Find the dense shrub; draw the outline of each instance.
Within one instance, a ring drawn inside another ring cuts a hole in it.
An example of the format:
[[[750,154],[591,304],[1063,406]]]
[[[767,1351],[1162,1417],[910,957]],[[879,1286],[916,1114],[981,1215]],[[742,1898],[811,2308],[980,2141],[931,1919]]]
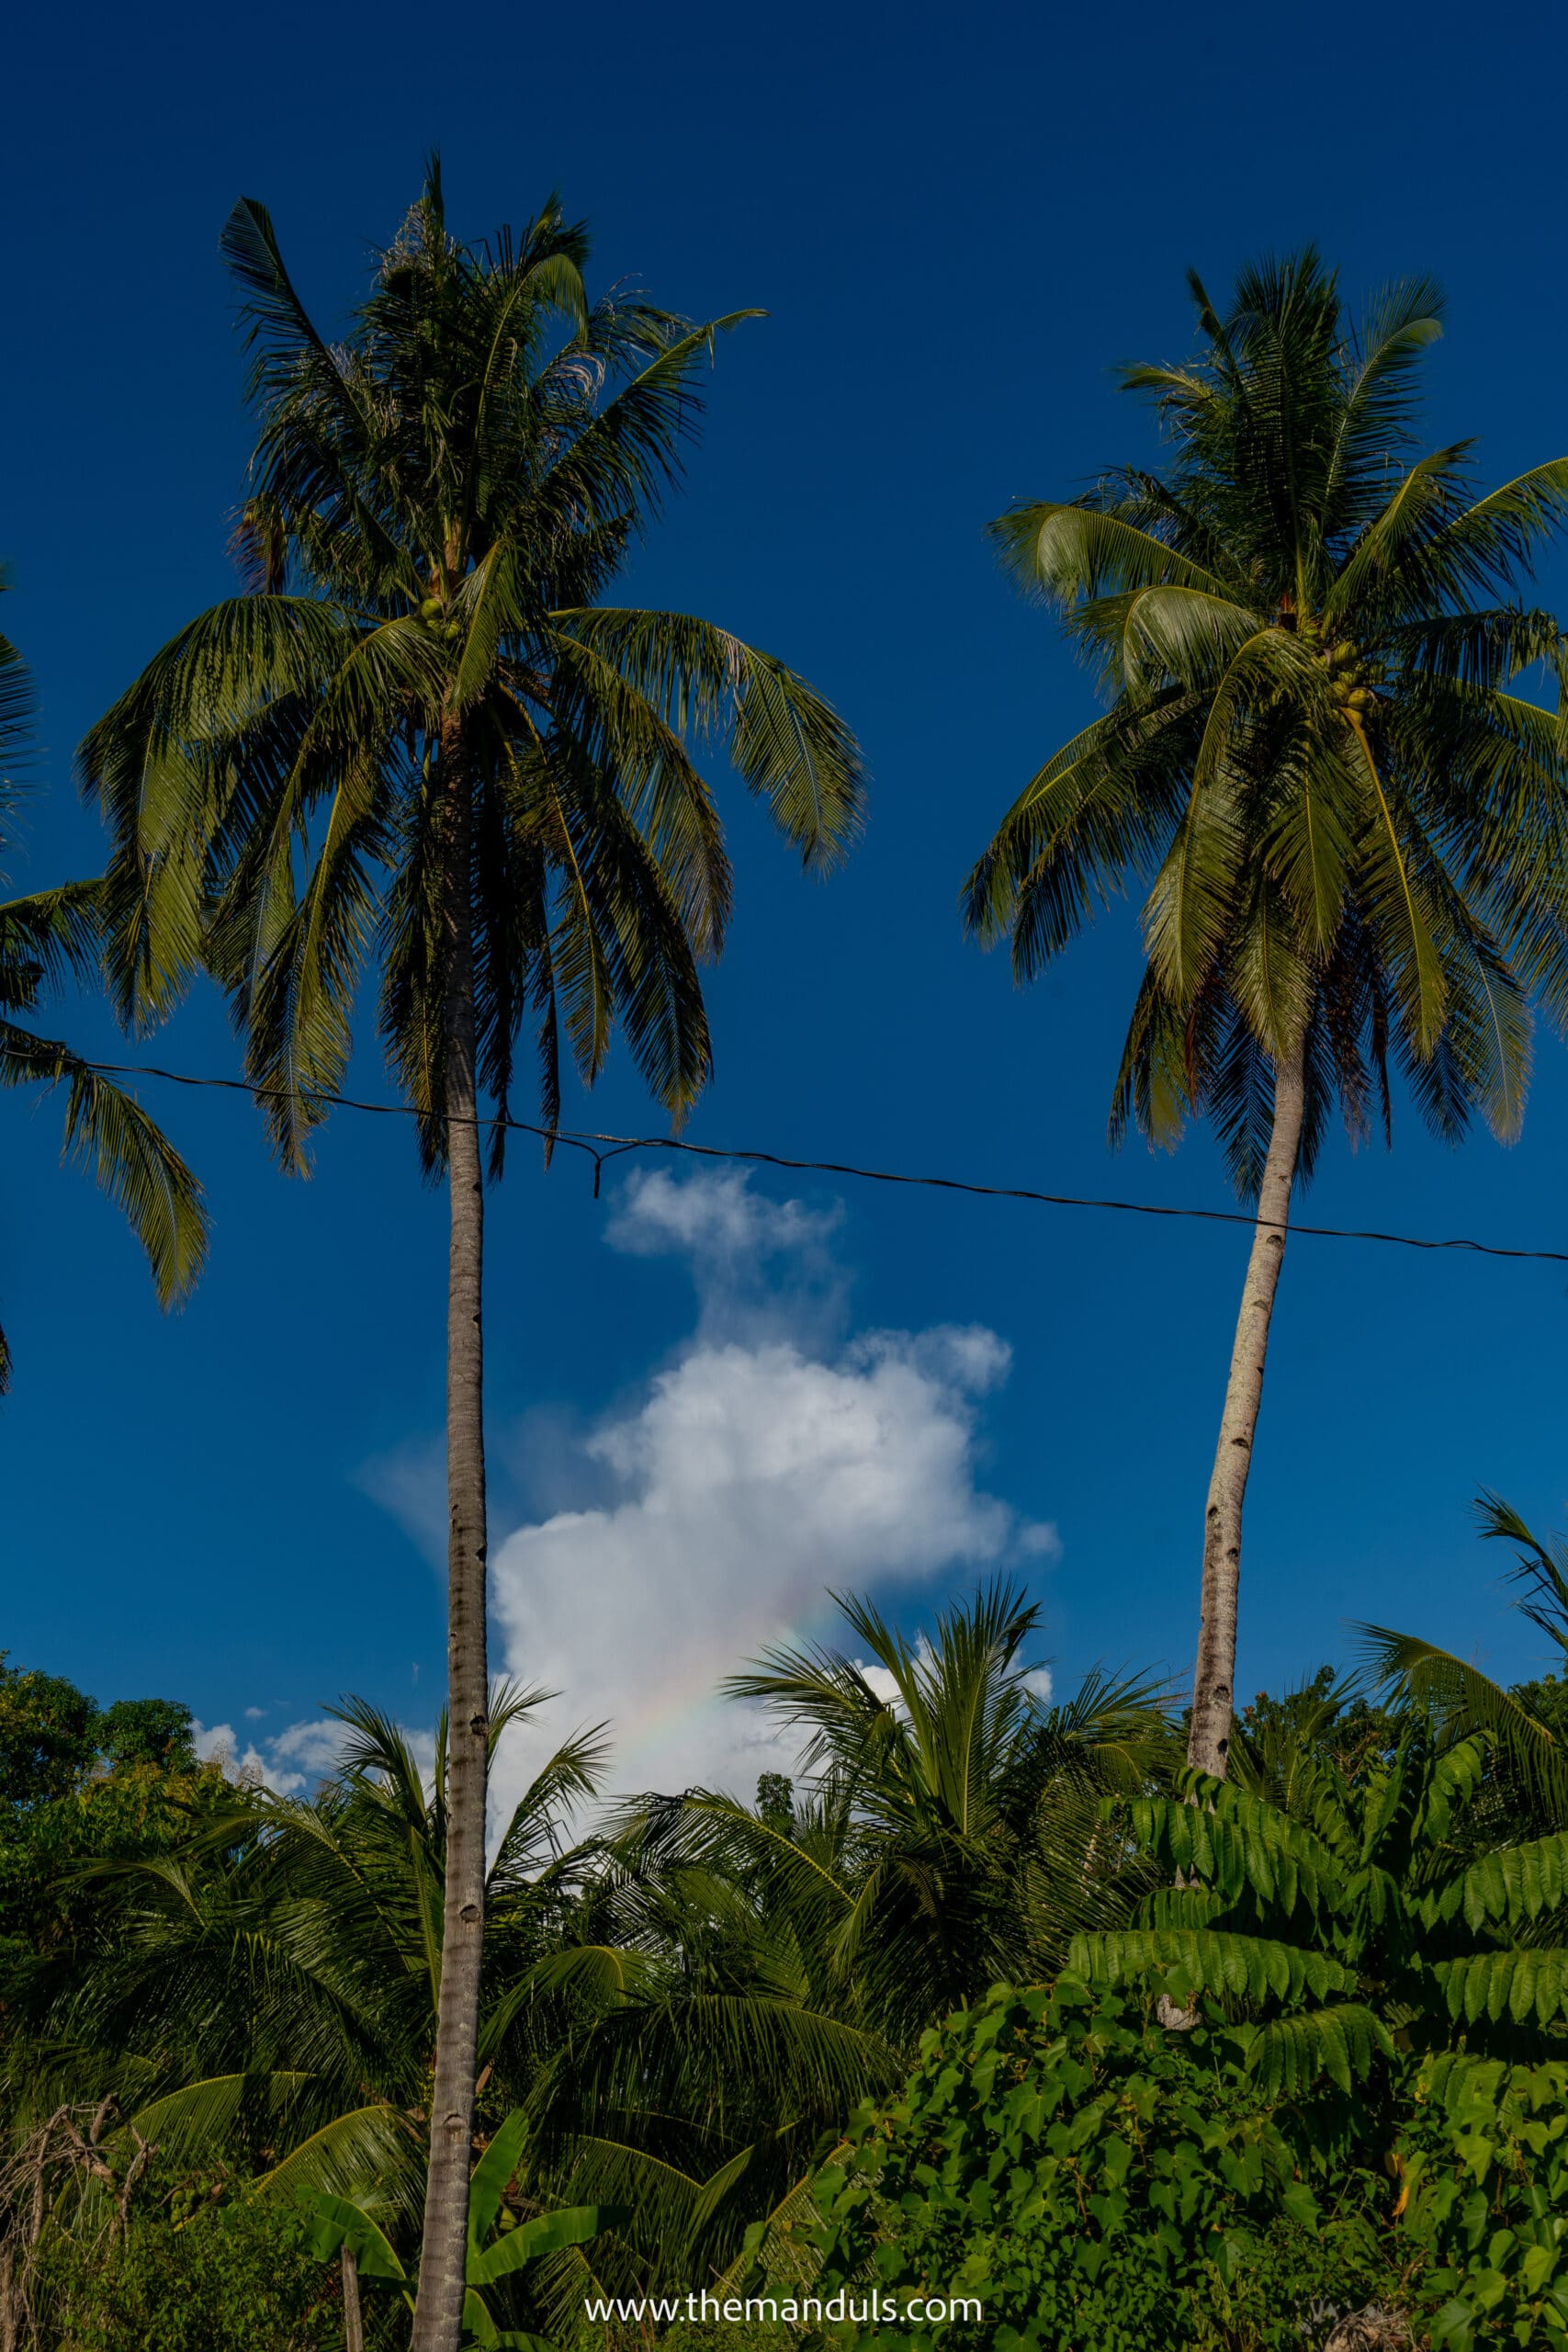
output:
[[[1404,2178],[1403,2227],[1407,2239],[1428,2257],[1420,2290],[1437,2352],[1469,2352],[1483,2346],[1568,2347],[1568,2066],[1559,2064],[1525,2067],[1495,2064],[1441,2067],[1421,2081],[1401,2117],[1400,2160]]]
[[[209,2188],[197,2185],[132,2211],[126,2230],[111,2237],[106,2228],[45,2237],[35,2301],[63,2352],[339,2352],[344,2338],[337,2272],[311,2256],[303,2216],[243,2194],[216,2200]]]
[[[1350,2173],[1337,2199],[1314,2188],[1244,2066],[1242,2041],[1213,2022],[1181,2035],[1165,2033],[1125,2000],[1065,1976],[1051,1992],[995,1990],[981,2007],[926,2038],[920,2065],[900,2100],[884,2113],[859,2118],[852,2149],[822,2175],[826,2295],[868,2279],[898,2304],[931,2292],[979,2297],[985,2320],[953,2324],[944,2341],[1082,2352],[1156,2352],[1212,2344],[1302,2349],[1311,2307],[1356,2308],[1393,2284],[1368,2177]],[[926,2329],[845,2324],[848,2341],[925,2342]]]
[[[1446,2058],[1397,2061],[1377,2102],[1269,2103],[1246,2062],[1252,2033],[1209,2012],[1192,2032],[1168,2032],[1122,1996],[1066,1976],[1052,1991],[996,1988],[984,2004],[926,2037],[919,2067],[899,2100],[857,2117],[849,2145],[819,2177],[824,2301],[849,2296],[835,2333],[845,2344],[924,2345],[931,2329],[888,2319],[916,2296],[978,2298],[984,2318],[950,2321],[943,2344],[1016,2352],[1299,2352],[1324,2344],[1341,2317],[1370,2306],[1409,2316],[1413,2338],[1443,2352],[1568,2346],[1568,2067]]]

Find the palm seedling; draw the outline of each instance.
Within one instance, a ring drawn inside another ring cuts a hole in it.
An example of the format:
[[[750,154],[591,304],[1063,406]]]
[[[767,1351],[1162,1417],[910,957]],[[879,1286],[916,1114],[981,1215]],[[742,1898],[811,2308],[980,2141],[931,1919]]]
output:
[[[1244,271],[1224,317],[1193,278],[1201,349],[1190,363],[1126,368],[1122,383],[1156,402],[1171,456],[1161,472],[1122,467],[1074,502],[1022,503],[992,528],[1020,585],[1057,610],[1110,707],[1048,760],[1022,791],[968,878],[967,925],[987,944],[1010,935],[1015,974],[1026,980],[1068,944],[1099,900],[1136,880],[1145,959],[1113,1096],[1112,1139],[1133,1120],[1153,1143],[1173,1145],[1190,1116],[1212,1116],[1256,1224],[1207,1500],[1190,1762],[1223,1776],[1231,1724],[1243,1510],[1292,1189],[1311,1175],[1336,1101],[1354,1140],[1391,1122],[1391,1063],[1433,1133],[1457,1138],[1477,1109],[1503,1140],[1517,1134],[1524,1105],[1533,1001],[1561,1028],[1568,1011],[1568,749],[1560,721],[1519,687],[1533,670],[1562,680],[1565,656],[1557,620],[1519,597],[1533,556],[1568,514],[1568,458],[1554,459],[1480,497],[1467,442],[1416,455],[1413,372],[1439,331],[1440,297],[1427,282],[1391,287],[1351,330],[1334,278],[1311,250]]]
[[[252,592],[202,614],[164,648],[86,740],[81,763],[110,820],[113,965],[122,1013],[136,1023],[161,1018],[204,964],[225,984],[280,1159],[296,1167],[347,1065],[352,1001],[368,963],[379,959],[381,1037],[418,1125],[425,1165],[449,1190],[448,1392],[450,1809],[438,2041],[415,2352],[456,2352],[463,2294],[464,2219],[480,2006],[487,1713],[481,1293],[486,1125],[491,1177],[500,1175],[519,1029],[537,1023],[544,1128],[558,1124],[560,1033],[584,1082],[598,1075],[616,1023],[653,1094],[678,1117],[703,1087],[711,1054],[698,966],[721,947],[731,889],[720,821],[691,743],[716,735],[810,869],[830,866],[858,825],[862,775],[855,743],[831,710],[784,663],[690,615],[610,605],[606,594],[675,476],[723,319],[695,328],[636,295],[585,296],[588,236],[550,201],[523,231],[466,246],[450,234],[435,167],[339,344],[321,338],[293,288],[265,209],[242,201],[223,234],[252,347],[259,435],[240,537]]]

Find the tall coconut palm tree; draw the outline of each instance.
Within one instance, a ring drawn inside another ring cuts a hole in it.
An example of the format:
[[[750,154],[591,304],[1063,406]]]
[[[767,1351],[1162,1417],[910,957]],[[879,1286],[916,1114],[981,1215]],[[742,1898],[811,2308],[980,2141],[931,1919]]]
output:
[[[674,479],[717,334],[748,312],[694,327],[634,295],[586,299],[587,233],[549,201],[523,231],[465,246],[449,233],[435,166],[339,345],[321,338],[294,290],[265,208],[247,198],[231,215],[222,245],[242,293],[260,430],[239,537],[253,592],[206,612],[170,642],[86,740],[82,767],[115,832],[111,889],[120,1010],[133,1023],[160,1019],[204,962],[226,984],[280,1159],[295,1168],[347,1063],[352,1001],[367,965],[379,956],[381,1037],[419,1124],[425,1165],[449,1189],[448,1388],[450,1811],[438,2052],[415,2352],[456,2352],[461,2306],[483,1910],[487,1702],[481,1290],[486,1105],[491,1176],[500,1174],[517,1032],[537,1020],[545,1125],[559,1114],[559,1029],[584,1082],[598,1074],[617,1021],[653,1094],[678,1116],[704,1085],[711,1057],[698,967],[720,949],[731,889],[720,820],[689,743],[716,734],[810,869],[829,867],[856,830],[863,786],[855,742],[830,709],[784,664],[692,616],[607,605],[605,593]]]
[[[12,1017],[33,1014],[68,978],[97,978],[101,886],[89,881],[66,884],[0,902],[0,1088],[66,1084],[64,1151],[92,1171],[100,1188],[121,1208],[148,1257],[161,1305],[168,1307],[187,1294],[206,1258],[208,1229],[199,1184],[185,1162],[138,1102],[63,1043],[39,1036]],[[35,699],[28,668],[14,643],[0,635],[0,854],[14,825],[19,796],[14,775],[29,745]],[[0,1329],[0,1395],[9,1386],[11,1358],[4,1330]],[[0,572],[0,592],[10,585]]]
[[[1122,467],[1073,503],[1021,504],[991,527],[1015,578],[1055,609],[1098,678],[1110,707],[1049,759],[1019,797],[968,879],[967,926],[987,944],[1010,934],[1015,974],[1027,980],[1070,942],[1098,900],[1136,880],[1146,959],[1113,1097],[1112,1139],[1133,1120],[1152,1142],[1172,1146],[1190,1115],[1212,1116],[1256,1221],[1206,1506],[1190,1761],[1224,1773],[1232,1709],[1243,1509],[1293,1187],[1310,1177],[1336,1100],[1353,1139],[1391,1122],[1391,1057],[1432,1132],[1454,1139],[1478,1108],[1501,1139],[1517,1133],[1528,1077],[1532,1000],[1561,1027],[1568,1012],[1568,759],[1560,722],[1516,685],[1531,670],[1565,674],[1559,624],[1518,595],[1534,552],[1568,514],[1568,458],[1554,459],[1478,498],[1467,442],[1416,455],[1413,372],[1439,331],[1440,297],[1428,282],[1392,287],[1350,327],[1333,276],[1311,250],[1244,271],[1223,319],[1194,277],[1201,349],[1188,364],[1126,368],[1123,387],[1154,400],[1171,450],[1162,472]]]

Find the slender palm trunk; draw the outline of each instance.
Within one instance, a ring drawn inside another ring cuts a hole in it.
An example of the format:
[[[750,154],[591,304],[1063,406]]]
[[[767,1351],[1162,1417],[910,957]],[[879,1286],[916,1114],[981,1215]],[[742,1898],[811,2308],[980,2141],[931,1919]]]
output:
[[[354,2250],[345,2242],[341,2250],[341,2270],[344,2308],[344,2352],[364,2352],[364,2337],[356,2259]]]
[[[472,806],[460,724],[450,718],[442,729],[441,761],[446,798],[444,910],[448,962],[446,1001],[446,1109],[450,1219],[447,1356],[448,1599],[448,1794],[443,1937],[424,2228],[412,2352],[457,2352],[461,2330],[484,1911],[488,1698],[486,1639],[486,1499],[482,1408],[482,1170],[478,1123],[471,883]]]
[[[1243,1510],[1260,1405],[1272,1312],[1283,1254],[1304,1112],[1304,1053],[1299,1046],[1276,1069],[1273,1119],[1206,1508],[1200,1624],[1188,1763],[1217,1777],[1225,1774],[1232,1721]]]

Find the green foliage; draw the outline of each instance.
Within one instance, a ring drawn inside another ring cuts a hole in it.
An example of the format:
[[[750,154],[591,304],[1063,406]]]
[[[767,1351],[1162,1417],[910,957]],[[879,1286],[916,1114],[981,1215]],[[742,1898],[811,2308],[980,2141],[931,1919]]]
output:
[[[600,1735],[568,1743],[525,1794],[491,1865],[481,2059],[488,2070],[468,2257],[472,2340],[575,2332],[584,2295],[765,2276],[777,2292],[819,2296],[840,2277],[895,2296],[987,2280],[984,2341],[1115,2352],[1131,2344],[1318,2352],[1321,2314],[1379,2300],[1435,2324],[1459,2352],[1551,2326],[1562,2180],[1548,2061],[1561,2047],[1568,1833],[1536,1828],[1495,1742],[1349,1699],[1323,1673],[1240,1718],[1232,1781],[1161,1793],[1175,1727],[1150,1698],[1098,1683],[1054,1706],[1029,1688],[1031,1613],[999,1587],[945,1614],[919,1644],[857,1608],[852,1647],[765,1658],[743,1680],[811,1742],[797,1779],[766,1783],[753,1810],[710,1792],[637,1806],[606,1838],[568,1843],[569,1808],[598,1786]],[[372,2343],[400,2317],[417,2233],[419,2165],[439,1973],[446,1837],[444,1747],[430,1783],[395,1725],[363,1703],[345,1707],[343,1770],[305,1802],[182,1769],[183,1710],[154,1701],[97,1713],[68,1685],[9,1677],[17,1787],[73,1785],[12,1809],[5,1868],[27,1857],[30,1964],[7,1977],[10,2060],[19,2114],[117,2090],[101,2146],[123,2180],[141,2135],[182,2164],[224,2153],[281,2210],[310,2203],[319,2256],[355,2246]],[[987,1967],[1014,1952],[1055,1988],[981,2000]],[[157,2310],[150,2271],[185,2259],[149,2235],[126,2274],[132,2309]],[[822,2142],[867,2096],[892,2103],[862,2115],[832,2179],[812,2186]],[[1146,2013],[1160,1990],[1200,2005],[1194,2032],[1162,2032]],[[921,2046],[912,2084],[895,2091],[949,1986],[965,2012]],[[871,1657],[895,1679],[901,1703],[882,1699],[851,1661]],[[818,2199],[827,2198],[827,2287],[813,2276]],[[530,1693],[498,1701],[497,1733]]]
[[[94,1702],[64,1678],[11,1667],[0,1651],[0,1806],[16,1811],[66,1793],[96,1754],[95,1728],[99,1715]]]
[[[352,2195],[374,2180],[401,2211],[413,2203],[414,2112],[426,2096],[438,2001],[447,1824],[444,1724],[431,1788],[395,1724],[356,1701],[341,1711],[346,1735],[341,1773],[309,1800],[281,1799],[203,1773],[192,1788],[141,1765],[93,1782],[70,1804],[72,1835],[96,1828],[101,1856],[117,1863],[96,1882],[99,1928],[76,1953],[80,1969],[35,2020],[41,2064],[59,2039],[73,2044],[78,2077],[116,2094],[131,2125],[192,2161],[240,2149],[279,2196],[308,2187]],[[562,1835],[570,1805],[596,1789],[604,1742],[591,1732],[565,1744],[544,1766],[513,1811],[489,1871],[489,1929],[502,1961],[483,2030],[492,2040],[511,2018],[495,2014],[516,1975],[551,1940],[584,1858]],[[501,1689],[491,1703],[491,1741],[536,1705],[539,1694]],[[111,1805],[146,1804],[145,1833],[117,1852],[111,1831],[131,1826]],[[175,1807],[174,1833],[166,1835],[163,1805]]]
[[[1445,2065],[1426,2082],[1403,2119],[1400,2162],[1405,2187],[1404,2233],[1428,2259],[1421,2285],[1435,2352],[1477,2352],[1482,2346],[1547,2347],[1568,2345],[1568,2068],[1562,2061],[1531,2068],[1494,2064]]]
[[[192,1711],[183,1704],[164,1700],[146,1699],[119,1701],[102,1712],[96,1723],[97,1749],[113,1769],[140,1764],[155,1766],[170,1771],[194,1771],[197,1762],[192,1732]]]
[[[1303,1050],[1306,1108],[1300,1171],[1309,1176],[1337,1100],[1353,1138],[1392,1125],[1391,1062],[1432,1132],[1454,1138],[1477,1111],[1506,1139],[1522,1119],[1533,999],[1560,1027],[1568,1014],[1568,749],[1552,713],[1517,689],[1536,664],[1562,678],[1564,644],[1551,615],[1526,607],[1519,592],[1534,559],[1568,515],[1568,459],[1554,459],[1482,496],[1466,442],[1416,455],[1415,372],[1440,332],[1441,296],[1428,281],[1392,285],[1349,320],[1335,277],[1311,248],[1243,269],[1223,317],[1192,277],[1200,349],[1189,362],[1123,369],[1122,386],[1156,406],[1170,458],[1161,473],[1119,467],[1076,501],[1023,503],[992,526],[1000,556],[1021,587],[1051,606],[1101,686],[1110,708],[1040,767],[968,877],[965,919],[986,944],[1009,935],[1019,977],[1033,976],[1130,880],[1141,889],[1145,969],[1132,1012],[1111,1121],[1171,1145],[1190,1115],[1211,1115],[1241,1193],[1255,1196],[1271,1125],[1274,1068]]]
[[[101,2228],[75,2237],[60,2231],[46,2241],[37,2296],[61,2342],[75,2352],[130,2352],[130,2347],[156,2347],[156,2352],[326,2352],[343,2343],[336,2280],[325,2280],[311,2254],[303,2221],[243,2191],[225,2193],[204,2182],[175,2189],[163,2200],[135,2208],[123,2232]]]
[[[1313,1676],[1278,1695],[1261,1691],[1234,1717],[1226,1776],[1259,1794],[1279,1798],[1286,1792],[1292,1773],[1324,1755],[1351,1781],[1379,1762],[1387,1763],[1397,1743],[1400,1724],[1394,1711],[1341,1679],[1326,1664]]]
[[[1070,1700],[1048,1705],[1030,1681],[1036,1614],[1014,1587],[998,1581],[950,1606],[917,1644],[853,1599],[840,1602],[853,1646],[767,1656],[730,1685],[807,1743],[795,1788],[765,1791],[756,1810],[719,1792],[695,1791],[630,1809],[575,1927],[577,1944],[542,1960],[518,2000],[577,2001],[531,2092],[556,2196],[631,2203],[635,2220],[594,2261],[613,2293],[718,2275],[740,2258],[748,2230],[762,2229],[775,2255],[793,2230],[818,2143],[862,2100],[899,2080],[925,2029],[1011,1966],[1021,1973],[1058,1961],[1075,1927],[1122,1920],[1147,1873],[1122,1871],[1119,1840],[1099,1819],[1100,1796],[1158,1770],[1169,1736],[1157,1689],[1091,1676]],[[855,1660],[873,1661],[892,1679],[897,1704],[874,1690]]]
[[[1509,1694],[1525,1713],[1546,1729],[1560,1747],[1568,1747],[1568,1677],[1561,1673],[1551,1673],[1511,1686]]]
[[[1364,2304],[1387,2279],[1359,2180],[1338,2203],[1303,2178],[1298,2157],[1247,2070],[1242,2041],[1216,2024],[1179,2035],[1163,2032],[1122,1997],[1064,1975],[1050,1991],[994,1988],[982,2005],[925,2037],[919,2065],[902,2097],[883,2113],[863,2112],[816,2185],[823,2213],[821,2293],[886,2297],[900,2313],[912,2297],[968,2295],[981,2301],[984,2319],[955,2321],[942,2338],[956,2346],[1040,2347],[1040,2352],[1175,2352],[1220,2344],[1299,2352],[1312,2303]],[[925,2346],[930,2330],[886,2317],[833,2329],[845,2345]]]
[[[795,1793],[793,1778],[775,1770],[759,1775],[756,1796],[757,1816],[771,1829],[787,1837],[793,1834],[795,1824]]]
[[[1275,1800],[1196,1773],[1183,1776],[1181,1796],[1140,1796],[1127,1812],[1131,1834],[1171,1883],[1149,1894],[1132,1929],[1077,1939],[1072,1964],[1105,1980],[1163,1982],[1179,1999],[1206,1993],[1250,2028],[1249,2064],[1266,2091],[1297,2094],[1325,2075],[1348,2097],[1401,2049],[1432,2052],[1461,2046],[1474,2054],[1551,2056],[1568,2007],[1568,1834],[1551,1832],[1483,1851],[1471,1822],[1478,1814],[1491,1837],[1500,1828],[1486,1772],[1494,1746],[1483,1733],[1449,1741],[1419,1715],[1404,1720],[1392,1753],[1352,1780],[1329,1753],[1294,1753]]]
[[[68,1994],[99,1951],[107,1915],[113,1907],[102,1867],[166,1857],[221,1804],[225,1785],[219,1769],[199,1765],[191,1742],[189,1709],[165,1700],[124,1701],[104,1711],[63,1678],[10,1668],[0,1657],[0,1996],[14,2037],[23,2019],[62,2009]]]
[[[1389,2105],[1362,2111],[1360,2141],[1346,2143],[1333,2106],[1266,2097],[1249,2063],[1248,2037],[1212,2019],[1187,2032],[1167,2032],[1122,1999],[1066,1976],[1050,1992],[994,1988],[984,2004],[926,2038],[919,2064],[901,2098],[881,2111],[864,2109],[818,2182],[823,2268],[813,2292],[848,2295],[851,2316],[831,2332],[843,2344],[924,2345],[930,2330],[897,2321],[910,2297],[973,2295],[984,2318],[957,2320],[943,2337],[954,2345],[1114,2352],[1295,2352],[1325,2340],[1337,2316],[1376,2304],[1440,2352],[1568,2344],[1568,2067],[1445,2057],[1423,2066],[1402,2061]],[[873,2296],[885,2298],[880,2318],[855,2320]]]

